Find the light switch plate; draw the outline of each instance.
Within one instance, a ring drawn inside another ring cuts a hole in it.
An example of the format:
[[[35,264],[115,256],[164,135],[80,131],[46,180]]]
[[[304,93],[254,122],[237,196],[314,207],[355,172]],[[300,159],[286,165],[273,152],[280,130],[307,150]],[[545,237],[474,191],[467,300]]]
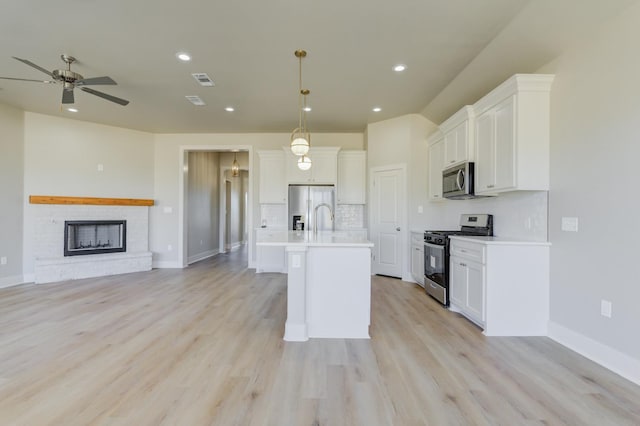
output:
[[[301,256],[298,254],[296,254],[292,256],[292,267],[295,268],[300,268],[301,266]]]
[[[602,301],[601,299],[601,315],[608,318],[611,318],[612,314],[612,302],[603,299]]]
[[[418,213],[423,213],[423,206],[421,205],[419,206],[418,207]]]
[[[574,232],[578,232],[578,218],[576,217],[562,217],[562,221],[561,228],[563,231]]]
[[[172,207],[168,206],[167,206],[163,208],[163,212],[166,214],[168,214],[172,213]]]

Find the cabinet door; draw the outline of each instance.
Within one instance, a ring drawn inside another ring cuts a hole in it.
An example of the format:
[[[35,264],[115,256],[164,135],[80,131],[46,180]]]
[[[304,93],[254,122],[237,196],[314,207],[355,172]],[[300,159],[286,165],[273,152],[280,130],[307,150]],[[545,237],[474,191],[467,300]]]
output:
[[[355,152],[340,152],[338,156],[337,196],[337,200],[338,204],[365,204],[366,182],[366,153],[363,151]]]
[[[424,285],[424,246],[421,244],[412,244],[411,267],[412,275],[415,280],[422,285]]]
[[[456,156],[456,162],[461,162],[465,161],[469,159],[468,146],[469,135],[468,134],[468,122],[465,122],[457,126],[455,130],[456,136],[456,150],[455,148]]]
[[[260,163],[260,170],[259,174],[260,180],[260,203],[268,203],[277,204],[286,203],[287,199],[287,186],[285,176],[285,162],[284,153],[280,151],[264,151],[259,153]]]
[[[476,170],[476,176],[475,187],[477,193],[490,192],[495,186],[495,163],[494,114],[492,108],[476,118],[476,162],[475,166]]]
[[[516,174],[515,169],[516,165],[515,156],[516,141],[515,128],[515,97],[511,96],[496,106],[494,110],[495,122],[495,184],[496,188],[503,189],[514,188],[516,185]]]
[[[457,133],[455,129],[454,129],[444,135],[444,166],[445,168],[456,163],[457,159],[457,151],[456,153],[457,145]]]
[[[323,184],[336,184],[337,178],[337,153],[331,152],[313,152],[310,157],[312,161],[311,174],[312,183]]]
[[[458,308],[462,309],[466,308],[467,277],[467,270],[464,262],[459,258],[453,255],[450,259],[450,280],[449,284],[450,298],[450,303],[457,306]]]
[[[429,199],[436,201],[442,199],[442,173],[444,162],[444,140],[439,140],[428,147],[428,165],[429,169],[428,172],[429,180],[428,184],[429,190]]]
[[[467,261],[462,263],[464,263],[466,271],[466,284],[467,290],[465,312],[473,319],[480,323],[484,324],[485,320],[485,291],[484,266],[479,263]]]

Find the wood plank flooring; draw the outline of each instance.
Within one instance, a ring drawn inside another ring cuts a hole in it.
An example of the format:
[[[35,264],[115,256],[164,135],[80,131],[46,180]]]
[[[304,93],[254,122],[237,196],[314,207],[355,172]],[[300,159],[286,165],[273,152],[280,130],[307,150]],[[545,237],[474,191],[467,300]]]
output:
[[[0,425],[425,425],[640,425],[640,388],[546,338],[487,338],[469,321],[440,307],[415,285],[384,277],[373,277],[371,340],[314,339],[301,344],[282,341],[286,306],[286,276],[278,274],[256,274],[246,268],[245,252],[239,251],[203,261],[184,270],[166,270],[42,285],[26,285],[0,290]]]

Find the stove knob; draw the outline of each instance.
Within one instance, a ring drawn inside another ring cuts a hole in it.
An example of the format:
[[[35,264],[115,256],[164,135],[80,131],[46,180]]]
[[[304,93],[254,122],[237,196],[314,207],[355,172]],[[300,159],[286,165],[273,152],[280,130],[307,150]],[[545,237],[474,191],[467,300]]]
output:
[[[439,244],[442,244],[443,243],[443,239],[441,238],[439,238],[435,241]]]

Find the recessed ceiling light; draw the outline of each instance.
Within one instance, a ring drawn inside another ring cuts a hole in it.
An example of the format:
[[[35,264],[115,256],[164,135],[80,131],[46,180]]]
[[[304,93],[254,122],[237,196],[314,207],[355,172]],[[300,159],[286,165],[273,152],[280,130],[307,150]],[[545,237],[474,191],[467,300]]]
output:
[[[380,112],[382,110],[381,107],[375,107],[371,110],[374,112]]]
[[[178,52],[176,55],[176,57],[180,60],[184,62],[187,62],[191,60],[191,56],[188,53],[184,52]]]
[[[67,111],[75,113],[78,112],[78,109],[70,107],[71,108],[67,108]]]
[[[227,107],[225,107],[225,111],[229,112],[233,112],[236,110],[233,107],[229,106]]]
[[[306,112],[310,112],[312,109],[311,107],[307,106],[302,109]]]
[[[402,64],[398,64],[393,67],[393,70],[397,72],[401,72],[405,70],[406,68],[406,66]]]

